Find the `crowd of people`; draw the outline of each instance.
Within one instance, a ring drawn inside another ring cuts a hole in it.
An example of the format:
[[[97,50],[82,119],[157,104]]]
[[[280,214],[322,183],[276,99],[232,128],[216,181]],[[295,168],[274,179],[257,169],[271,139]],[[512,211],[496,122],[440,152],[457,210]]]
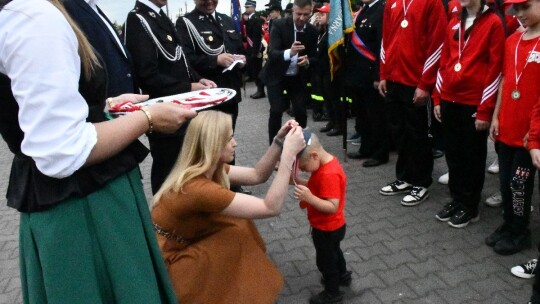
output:
[[[323,290],[309,298],[309,303],[341,303],[344,295],[339,286],[350,286],[352,277],[340,246],[346,232],[345,215],[347,178],[337,158],[326,151],[318,137],[341,135],[350,109],[355,117],[355,133],[348,139],[360,149],[347,156],[361,160],[364,167],[376,167],[388,163],[390,151],[396,150],[395,180],[379,188],[382,196],[400,195],[402,206],[415,207],[429,198],[435,151],[444,150],[448,171],[446,178],[451,196],[434,218],[460,229],[480,220],[479,207],[484,182],[487,151],[491,139],[498,154],[502,224],[484,240],[499,255],[510,255],[531,247],[530,215],[535,176],[540,164],[540,0],[361,0],[354,9],[354,28],[339,51],[345,64],[334,72],[329,54],[330,3],[295,0],[283,11],[281,1],[269,0],[264,19],[256,12],[256,0],[246,0],[242,32],[230,16],[215,11],[219,0],[195,0],[195,9],[173,21],[162,11],[168,0],[137,0],[126,20],[121,38],[94,0],[0,0],[0,100],[5,108],[0,114],[0,132],[14,156],[7,194],[8,205],[20,212],[20,267],[24,303],[275,303],[284,283],[281,273],[266,255],[264,242],[252,220],[280,215],[289,187],[294,186],[294,196],[306,210]],[[255,81],[257,90],[250,98],[268,98],[268,149],[253,169],[236,165],[234,133],[242,99],[241,89],[246,81]],[[126,101],[134,102],[212,88],[227,88],[238,92],[231,100],[199,113],[172,103],[157,103],[120,117],[111,117],[107,110]],[[150,152],[152,156],[151,184],[154,197],[149,210],[144,194],[138,165]],[[511,269],[516,276],[534,278],[537,258]],[[265,183],[274,174],[264,198],[255,197],[243,187]],[[313,120],[329,120],[321,130],[307,130],[308,106],[313,108]],[[540,304],[540,274],[535,280],[530,303]],[[137,139],[147,133],[149,150]],[[289,111],[294,118],[282,123],[283,113]],[[297,176],[298,170],[311,173],[307,180]]]

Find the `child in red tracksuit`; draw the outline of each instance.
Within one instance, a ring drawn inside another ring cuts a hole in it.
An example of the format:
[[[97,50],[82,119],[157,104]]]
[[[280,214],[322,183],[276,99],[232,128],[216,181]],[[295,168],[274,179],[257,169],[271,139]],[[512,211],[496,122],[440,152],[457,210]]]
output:
[[[300,206],[307,209],[308,219],[312,228],[312,237],[316,252],[316,264],[323,277],[325,288],[322,292],[310,298],[310,304],[335,303],[341,303],[343,296],[339,289],[339,285],[348,286],[351,282],[351,271],[347,271],[346,264],[340,244],[345,235],[346,227],[344,214],[346,186],[346,176],[338,160],[321,146],[317,136],[308,131],[304,131],[304,135],[307,145],[305,150],[300,153],[297,159],[299,170],[312,173],[308,181],[293,177],[296,184],[294,195],[296,199],[300,199]]]
[[[506,0],[504,4],[512,4],[512,9],[516,11],[516,15],[526,28],[525,33],[516,32],[506,40],[503,68],[503,80],[489,135],[496,141],[498,146],[500,190],[502,195],[504,212],[504,222],[496,231],[486,238],[487,245],[492,246],[495,252],[504,255],[513,254],[531,246],[531,242],[529,226],[530,209],[533,190],[534,176],[536,172],[529,153],[523,146],[523,142],[530,128],[532,110],[540,97],[540,48],[540,0]]]
[[[435,117],[442,122],[443,135],[446,142],[446,158],[449,170],[449,187],[452,200],[435,216],[441,221],[446,221],[452,227],[461,228],[479,219],[478,207],[484,182],[488,131],[495,105],[498,87],[500,82],[505,38],[504,30],[501,20],[492,9],[488,7],[485,0],[470,0],[465,3],[460,15],[454,16],[448,24],[446,37],[442,52],[436,85],[436,94],[441,98],[435,98]]]

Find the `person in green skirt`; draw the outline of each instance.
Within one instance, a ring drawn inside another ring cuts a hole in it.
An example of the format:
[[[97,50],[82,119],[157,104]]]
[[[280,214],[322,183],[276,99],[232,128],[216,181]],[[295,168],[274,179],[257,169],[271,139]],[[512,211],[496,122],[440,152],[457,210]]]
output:
[[[157,104],[113,120],[108,120],[104,113],[105,106],[125,101],[144,101],[148,96],[126,94],[111,98],[106,97],[107,79],[104,65],[80,30],[68,16],[59,0],[0,0],[0,100],[2,107],[0,114],[0,133],[14,155],[7,194],[8,205],[20,211],[20,262],[23,298],[24,303],[177,303],[156,240],[142,186],[138,165],[147,155],[149,151],[136,139],[146,132],[174,132],[188,119],[197,114],[170,103]]]

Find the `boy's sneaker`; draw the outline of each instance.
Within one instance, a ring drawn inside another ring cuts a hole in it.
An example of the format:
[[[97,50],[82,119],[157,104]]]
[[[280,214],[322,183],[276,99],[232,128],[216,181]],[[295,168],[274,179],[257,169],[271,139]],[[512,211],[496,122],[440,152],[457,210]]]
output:
[[[449,181],[449,174],[448,172],[444,174],[439,177],[438,182],[439,183],[444,185],[448,185]]]
[[[455,201],[451,201],[444,206],[442,210],[438,212],[435,216],[438,220],[443,221],[448,221],[459,211],[461,207],[460,203]]]
[[[466,227],[469,223],[473,222],[477,222],[479,219],[479,214],[475,216],[470,212],[464,209],[461,209],[456,212],[448,222],[449,225],[455,228],[462,228]]]
[[[487,168],[488,173],[494,174],[498,174],[499,172],[499,166],[498,159],[495,159],[493,163]]]
[[[427,188],[418,186],[413,186],[410,192],[411,193],[407,195],[401,200],[401,204],[404,206],[415,206],[419,204],[429,197],[429,193]]]
[[[379,193],[383,195],[388,196],[397,195],[405,192],[409,192],[413,187],[412,185],[402,181],[398,180],[395,181],[385,186],[380,189]]]
[[[511,268],[511,273],[516,276],[522,278],[529,279],[534,278],[536,273],[537,259],[531,259],[525,263]]]
[[[339,303],[343,303],[343,293],[341,292],[334,293],[330,293],[326,291],[323,291],[313,296],[309,299],[309,303],[312,304],[326,304],[330,303],[332,304]]]
[[[500,192],[497,192],[489,197],[485,200],[485,204],[490,207],[497,208],[495,207],[500,207],[502,204],[502,196]]]

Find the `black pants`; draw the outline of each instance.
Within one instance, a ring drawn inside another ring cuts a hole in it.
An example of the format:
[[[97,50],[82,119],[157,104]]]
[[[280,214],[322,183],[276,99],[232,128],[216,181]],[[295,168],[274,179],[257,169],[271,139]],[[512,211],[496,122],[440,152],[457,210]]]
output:
[[[250,56],[247,63],[248,63],[247,68],[248,75],[250,78],[255,80],[255,83],[257,87],[257,91],[260,92],[264,93],[264,85],[262,81],[260,80],[258,76],[261,71],[262,67],[263,60],[261,56],[261,58],[257,58],[256,56]]]
[[[341,276],[347,271],[346,264],[342,251],[340,247],[340,243],[344,238],[346,231],[346,225],[344,225],[340,228],[333,231],[323,231],[313,228],[311,233],[316,252],[316,264],[318,269],[323,275],[325,282],[325,290],[331,293],[335,293],[339,291],[339,281]]]
[[[393,82],[387,82],[387,92],[384,104],[384,108],[386,113],[385,117],[388,121],[387,126],[395,130],[399,130],[398,147],[398,160],[396,166],[396,178],[416,186],[429,187],[432,182],[432,172],[433,168],[432,147],[429,131],[430,117],[429,110],[431,105],[415,106],[413,103],[413,97],[416,88]]]
[[[460,203],[474,215],[478,215],[478,209],[485,178],[485,166],[487,154],[487,144],[488,130],[477,131],[475,125],[477,106],[459,104],[442,100],[441,105],[442,126],[443,134],[447,144],[446,153],[446,159],[449,171],[449,188],[452,199]]]
[[[329,122],[332,124],[333,128],[341,129],[342,121],[343,117],[342,112],[340,108],[340,104],[339,95],[340,97],[339,86],[340,80],[336,79],[332,82],[330,74],[326,74],[321,77],[322,89],[323,95],[327,113],[329,118]]]
[[[373,86],[373,84],[364,83],[354,87],[349,88],[353,95],[353,104],[356,115],[356,121],[357,131],[361,135],[362,141],[359,149],[359,153],[384,162],[388,161],[390,144],[390,139],[386,125],[387,122],[385,118],[386,114],[384,110],[384,99]]]
[[[273,85],[267,87],[269,103],[270,103],[270,112],[268,124],[269,142],[271,144],[274,137],[282,126],[282,113],[289,108],[289,99],[292,104],[294,115],[297,122],[304,128],[307,126],[307,119],[306,104],[308,100],[308,94],[305,81],[302,81],[299,76],[286,76],[280,83]],[[284,98],[283,91],[287,91],[287,98]]]
[[[528,229],[530,217],[530,209],[534,185],[534,179],[536,171],[529,153],[525,148],[518,148],[509,146],[503,143],[498,143],[499,173],[501,195],[502,195],[504,215],[503,215],[505,224],[513,233],[518,234],[524,233]]]

